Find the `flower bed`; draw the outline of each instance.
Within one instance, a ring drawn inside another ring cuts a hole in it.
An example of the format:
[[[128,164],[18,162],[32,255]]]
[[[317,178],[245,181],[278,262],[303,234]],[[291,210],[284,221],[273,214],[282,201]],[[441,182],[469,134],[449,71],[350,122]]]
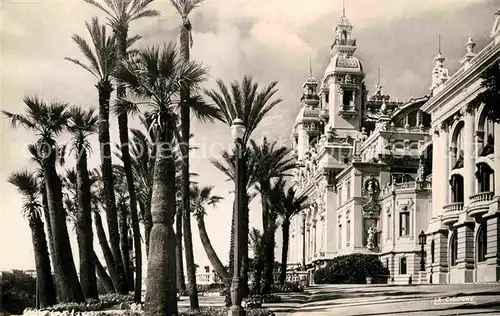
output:
[[[82,303],[76,303],[72,302],[66,303],[61,303],[42,309],[48,311],[54,312],[71,311],[77,312],[96,311],[100,311],[111,307],[115,305],[126,303],[127,304],[133,302],[133,295],[123,295],[112,293],[114,294],[107,294],[103,295],[98,299],[89,299]]]

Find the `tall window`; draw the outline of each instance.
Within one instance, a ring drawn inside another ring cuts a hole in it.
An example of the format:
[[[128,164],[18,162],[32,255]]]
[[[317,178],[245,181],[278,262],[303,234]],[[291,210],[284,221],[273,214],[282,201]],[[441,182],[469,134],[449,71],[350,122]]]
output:
[[[454,174],[451,179],[450,182],[451,185],[453,202],[456,203],[464,202],[464,180],[462,176],[457,174]]]
[[[338,226],[338,243],[340,249],[342,246],[342,226],[340,223]]]
[[[348,201],[351,197],[351,184],[349,180],[346,185],[346,200]]]
[[[400,221],[399,226],[400,224],[399,236],[408,236],[410,233],[410,215],[409,211],[408,211],[404,210],[406,211],[400,212],[399,221]]]
[[[343,192],[342,187],[339,187],[338,191],[337,189],[338,201],[338,206],[341,206],[342,204],[342,194]]]
[[[435,242],[433,239],[431,242],[431,263],[434,263],[435,257]]]
[[[392,237],[392,218],[391,214],[388,214],[387,217],[387,239],[391,239]]]
[[[455,266],[457,264],[458,252],[458,241],[457,234],[455,231],[452,236],[450,242],[450,262],[451,266]]]
[[[416,127],[417,125],[417,111],[413,111],[408,114],[407,122],[410,127]]]
[[[346,242],[348,243],[350,242],[351,226],[351,221],[349,220],[347,220],[346,225]]]
[[[316,253],[317,234],[317,230],[316,225],[315,223],[313,226],[313,232],[312,245],[313,253]]]
[[[483,262],[486,260],[487,248],[487,230],[484,223],[480,226],[478,233],[477,245],[478,257],[478,262]]]
[[[407,272],[407,262],[406,257],[402,257],[401,259],[400,257],[400,274],[406,274]]]
[[[342,103],[344,107],[350,107],[353,96],[353,92],[348,90],[344,90],[343,95],[343,101]]]

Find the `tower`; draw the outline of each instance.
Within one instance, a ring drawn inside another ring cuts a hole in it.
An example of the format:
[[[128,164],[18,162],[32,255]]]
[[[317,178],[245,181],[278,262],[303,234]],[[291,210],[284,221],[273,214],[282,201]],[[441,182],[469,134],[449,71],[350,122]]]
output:
[[[361,63],[353,54],[356,50],[356,40],[352,36],[353,26],[346,16],[345,8],[342,16],[334,31],[335,38],[331,47],[331,60],[325,71],[321,86],[326,88],[321,91],[321,97],[324,102],[323,108],[328,109],[328,130],[334,130],[339,137],[356,136],[361,127],[362,113],[361,109],[363,94],[362,90],[364,75]]]
[[[444,62],[446,59],[441,52],[441,43],[440,36],[439,34],[438,49],[438,53],[434,59],[434,66],[431,73],[432,79],[431,88],[430,86],[431,95],[434,95],[441,91],[445,82],[449,79],[448,69],[444,68]]]
[[[300,101],[301,108],[297,116],[293,127],[291,140],[293,149],[297,159],[302,162],[306,156],[308,148],[312,141],[319,136],[321,129],[321,123],[319,117],[320,110],[319,106],[320,102],[319,97],[317,92],[318,82],[312,73],[311,63],[310,62],[309,70],[309,74],[302,85],[303,91]]]

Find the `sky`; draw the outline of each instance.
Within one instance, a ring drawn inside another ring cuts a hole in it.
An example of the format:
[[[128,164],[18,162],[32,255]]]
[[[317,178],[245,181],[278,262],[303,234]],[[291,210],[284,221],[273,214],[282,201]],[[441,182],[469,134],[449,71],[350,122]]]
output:
[[[262,86],[278,80],[278,96],[284,100],[272,110],[252,136],[258,141],[264,136],[288,146],[291,128],[300,106],[301,86],[309,71],[310,57],[313,74],[320,80],[330,59],[329,49],[334,37],[333,31],[342,14],[342,0],[207,0],[192,12],[193,39],[192,58],[210,67],[210,76],[204,87],[211,88],[218,77],[228,83],[249,74]],[[377,67],[381,68],[381,82],[384,92],[399,100],[422,96],[428,92],[433,59],[438,50],[438,34],[441,34],[441,51],[447,59],[445,65],[452,73],[460,66],[459,61],[464,55],[467,37],[472,36],[477,44],[476,52],[487,44],[498,1],[417,0],[346,0],[346,14],[354,26],[353,35],[357,40],[358,47],[355,55],[362,61],[367,88],[373,90],[377,80]],[[2,0],[1,5],[1,108],[13,112],[24,111],[22,98],[27,95],[37,95],[47,100],[63,100],[75,105],[97,108],[98,101],[94,78],[82,69],[67,61],[63,57],[83,58],[71,38],[74,33],[88,38],[84,22],[97,15],[103,23],[106,18],[99,10],[79,0],[46,0],[42,1]],[[25,147],[36,140],[32,134],[21,129],[13,130],[6,119],[0,118],[0,129],[0,269],[34,269],[30,229],[21,214],[21,197],[6,180],[12,171],[37,168],[30,160]],[[214,248],[223,262],[228,262],[232,185],[210,162],[220,151],[231,147],[230,129],[221,123],[205,124],[193,121],[194,144],[201,149],[192,153],[191,170],[199,174],[197,181],[202,185],[214,185],[214,193],[226,197],[216,208],[207,210],[206,226]],[[180,18],[167,0],[156,0],[151,7],[161,11],[161,16],[134,22],[129,33],[143,36],[137,47],[178,41]],[[193,219],[193,239],[195,250],[195,262],[200,266],[209,265]],[[261,228],[259,198],[251,204],[250,222],[252,227]],[[99,165],[99,153],[97,145],[88,162],[92,168]],[[118,141],[116,118],[111,118],[112,141]],[[71,233],[75,262],[78,262],[75,238]],[[65,168],[73,167],[75,159],[68,157]],[[140,127],[136,119],[132,119],[131,127]],[[59,141],[65,143],[69,138],[62,136]],[[91,144],[98,144],[94,136]],[[275,258],[280,258],[279,249]]]

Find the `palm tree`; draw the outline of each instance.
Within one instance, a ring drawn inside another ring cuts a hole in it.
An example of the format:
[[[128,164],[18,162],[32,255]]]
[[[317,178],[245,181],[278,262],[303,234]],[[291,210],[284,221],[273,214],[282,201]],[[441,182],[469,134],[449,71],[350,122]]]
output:
[[[59,153],[55,138],[64,131],[69,117],[66,104],[58,102],[48,103],[36,97],[25,97],[24,102],[27,108],[24,114],[16,114],[6,111],[2,111],[11,121],[12,126],[16,128],[20,126],[33,131],[39,137],[37,143],[38,149],[42,158],[45,186],[47,193],[48,206],[50,215],[50,221],[53,237],[55,260],[53,264],[56,278],[57,287],[60,291],[59,296],[62,302],[83,302],[83,295],[76,271],[66,223],[66,216],[62,202],[61,181],[56,170],[56,163]]]
[[[275,237],[274,235],[276,222],[274,210],[279,209],[278,204],[280,201],[280,191],[285,182],[280,178],[287,175],[286,172],[295,168],[295,162],[293,158],[290,154],[291,150],[286,147],[278,146],[276,142],[269,143],[265,137],[261,145],[252,140],[250,142],[251,147],[255,154],[257,162],[256,161],[255,177],[258,184],[261,196],[263,233],[265,237],[264,242],[268,243],[264,246],[265,252],[264,278],[263,293],[270,293],[273,282],[274,257]],[[279,178],[273,190],[271,183],[274,178]]]
[[[130,212],[129,205],[129,198],[127,185],[125,177],[125,172],[123,167],[118,165],[114,165],[115,189],[117,200],[118,220],[118,224],[120,235],[120,248],[122,255],[123,264],[125,269],[125,273],[128,279],[128,284],[133,284],[133,272],[131,269],[130,252],[128,239],[129,235],[128,217]]]
[[[40,306],[42,308],[56,304],[56,293],[54,283],[52,278],[50,261],[44,229],[44,225],[41,216],[41,210],[42,206],[39,200],[41,194],[37,177],[34,173],[25,170],[12,173],[6,181],[16,186],[17,190],[23,197],[24,202],[22,211],[24,216],[28,221],[31,230],[35,261],[37,276],[38,289]]]
[[[181,132],[180,148],[182,155],[182,205],[181,212],[176,216],[178,257],[178,285],[181,290],[185,290],[184,277],[182,262],[182,226],[184,229],[184,242],[185,248],[186,266],[188,278],[190,303],[191,309],[198,309],[199,305],[197,292],[196,277],[196,270],[195,266],[191,230],[190,216],[191,216],[189,199],[190,193],[189,158],[190,118],[190,110],[188,106],[181,107]],[[182,19],[180,35],[180,53],[182,61],[189,61],[190,57],[190,48],[192,44],[191,30],[192,26],[188,17],[191,11],[203,1],[201,0],[170,0],[173,6],[175,7]],[[190,97],[190,92],[189,87],[181,91],[181,100],[187,101]]]
[[[73,35],[73,40],[85,56],[87,63],[82,62],[76,59],[66,58],[68,60],[80,66],[94,76],[97,80],[96,87],[98,91],[99,105],[99,122],[98,120],[101,165],[103,186],[104,190],[104,203],[111,249],[113,252],[113,259],[110,263],[107,257],[107,265],[116,290],[122,294],[127,293],[127,286],[120,253],[116,203],[114,192],[109,123],[110,99],[113,88],[111,81],[111,76],[118,62],[116,36],[106,36],[106,27],[100,24],[97,18],[93,18],[91,23],[86,22],[86,26],[91,39],[92,46],[88,44],[86,40],[78,35]]]
[[[264,260],[265,260],[264,255],[264,251],[261,247],[265,244],[263,241],[263,237],[260,231],[256,228],[252,228],[249,235],[249,244],[252,248],[253,256],[252,264],[253,276],[253,292],[260,293],[261,286],[261,282]]]
[[[77,199],[78,209],[76,217],[76,232],[79,249],[80,267],[80,281],[85,298],[98,298],[96,274],[93,255],[94,254],[93,243],[92,218],[91,193],[91,185],[87,162],[88,153],[91,149],[88,137],[97,132],[97,125],[98,119],[93,109],[87,110],[83,110],[78,107],[73,107],[70,111],[70,122],[68,125],[68,131],[72,134],[73,140],[72,150],[75,151],[77,161],[76,164],[77,186]]]
[[[308,202],[308,196],[304,195],[298,196],[297,197],[296,192],[291,186],[287,192],[282,202],[283,207],[277,210],[278,214],[281,218],[282,222],[282,232],[283,236],[282,245],[282,254],[280,276],[280,284],[283,285],[286,279],[286,273],[288,253],[289,240],[289,236],[291,220],[293,217],[309,206]]]
[[[131,22],[147,17],[154,17],[160,15],[158,10],[148,9],[148,5],[154,0],[84,0],[89,4],[93,5],[106,13],[108,21],[116,36],[118,47],[117,53],[120,61],[125,61],[128,57],[128,49],[131,41],[128,36],[128,32]],[[125,170],[130,202],[130,210],[134,239],[134,246],[136,265],[136,272],[134,299],[135,302],[140,302],[142,283],[141,277],[142,273],[141,268],[142,255],[141,250],[139,223],[138,222],[137,200],[132,169],[132,164],[129,149],[129,144],[128,113],[125,111],[118,111],[117,115],[122,156]],[[118,85],[117,90],[117,98],[125,98],[126,92],[124,85]],[[117,249],[112,248],[115,260],[119,258]],[[132,37],[133,42],[141,37]],[[117,246],[119,241],[115,240]]]
[[[174,45],[170,44],[166,47],[162,48],[155,46],[138,51],[136,56],[121,64],[116,74],[117,79],[124,83],[136,97],[144,99],[144,103],[152,108],[150,115],[154,122],[152,126],[155,134],[156,150],[153,184],[151,209],[153,224],[150,237],[150,250],[148,258],[148,265],[146,299],[145,311],[147,315],[158,314],[177,315],[175,246],[175,236],[173,225],[176,209],[175,160],[172,153],[177,118],[180,105],[174,98],[179,96],[180,89],[188,85],[195,87],[206,79],[206,69],[199,64],[191,61],[181,63]],[[187,102],[201,120],[212,120],[218,111],[210,106]]]
[[[191,204],[191,209],[197,221],[200,237],[207,256],[212,266],[223,282],[229,289],[231,282],[230,277],[226,269],[218,257],[212,245],[207,233],[204,220],[204,216],[206,215],[206,206],[211,206],[215,207],[223,198],[212,194],[213,186],[207,186],[201,187],[197,185],[191,185],[191,194],[190,198]]]
[[[233,81],[229,87],[221,80],[217,80],[218,89],[205,90],[205,94],[214,102],[221,112],[220,121],[230,126],[236,118],[242,119],[246,128],[246,132],[242,140],[243,155],[245,155],[246,146],[252,134],[265,116],[273,107],[282,101],[281,99],[273,99],[278,90],[276,89],[277,82],[272,82],[267,86],[259,90],[259,84],[253,81],[251,77],[245,76],[240,83]],[[244,297],[248,292],[248,254],[247,237],[249,233],[248,224],[248,207],[243,207],[244,211],[242,217],[240,230],[241,232],[241,239],[239,244],[243,245],[241,258],[242,262],[242,293]],[[232,227],[230,258],[230,268],[232,269],[233,260],[234,230]],[[244,171],[239,178],[242,182],[240,187],[246,187],[247,179]],[[241,169],[246,171],[245,162],[243,158]],[[233,208],[233,222],[234,224],[235,211]],[[244,201],[243,205],[247,205],[249,201]]]

